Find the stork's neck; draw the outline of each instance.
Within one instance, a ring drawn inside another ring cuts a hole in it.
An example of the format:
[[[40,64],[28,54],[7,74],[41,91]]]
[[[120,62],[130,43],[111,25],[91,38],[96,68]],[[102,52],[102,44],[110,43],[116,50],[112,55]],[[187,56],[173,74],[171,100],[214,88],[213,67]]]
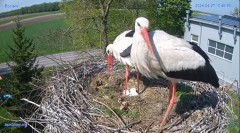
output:
[[[147,72],[149,72],[147,65],[148,67],[148,60],[149,62],[148,58],[150,58],[147,56],[150,56],[149,51],[148,49],[145,41],[141,34],[142,33],[136,32],[135,33],[133,37],[133,42],[131,52],[131,56],[133,63],[134,66],[138,68],[139,72],[146,76],[147,76],[149,75],[144,73]]]

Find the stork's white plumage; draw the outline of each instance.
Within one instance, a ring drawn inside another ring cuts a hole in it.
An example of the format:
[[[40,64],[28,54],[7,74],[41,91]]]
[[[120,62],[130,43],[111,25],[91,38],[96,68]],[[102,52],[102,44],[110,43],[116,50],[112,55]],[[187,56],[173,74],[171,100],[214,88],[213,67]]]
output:
[[[219,87],[218,78],[215,71],[211,65],[208,57],[204,51],[199,47],[180,38],[170,35],[163,31],[159,30],[154,31],[148,33],[149,21],[145,18],[141,17],[136,19],[135,24],[135,32],[133,38],[133,42],[131,52],[131,57],[133,61],[133,65],[138,68],[140,73],[147,77],[156,78],[162,76],[170,80],[169,86],[170,94],[169,105],[160,127],[162,127],[165,122],[168,115],[172,107],[176,101],[176,87],[175,83],[181,81],[199,81],[209,83],[215,87]]]
[[[127,30],[129,31],[124,31],[124,32],[117,36],[113,43],[114,44],[109,44],[106,49],[107,54],[108,54],[109,57],[110,55],[110,59],[108,60],[112,60],[111,59],[111,55],[113,55],[115,59],[119,61],[121,63],[125,65],[126,65],[126,79],[123,93],[124,93],[125,96],[127,92],[128,77],[129,73],[128,72],[128,66],[132,66],[132,62],[130,57],[131,47],[133,39],[134,30]],[[137,88],[138,90],[138,85]]]
[[[127,65],[132,66],[131,59],[130,60],[130,55],[123,57],[120,56],[121,53],[132,45],[133,37],[133,35],[134,31],[130,30],[126,31],[124,31],[124,32],[117,36],[113,43],[114,44],[109,44],[106,49],[107,53],[109,54],[113,54],[114,58],[120,62],[121,63],[125,65]]]

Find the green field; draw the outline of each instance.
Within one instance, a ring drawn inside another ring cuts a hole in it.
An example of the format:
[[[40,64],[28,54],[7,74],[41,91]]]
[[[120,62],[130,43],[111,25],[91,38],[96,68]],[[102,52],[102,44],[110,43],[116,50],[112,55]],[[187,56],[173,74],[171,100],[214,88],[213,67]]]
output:
[[[54,12],[50,12],[36,13],[24,15],[20,16],[22,15],[19,15],[19,19],[21,20],[34,17],[41,16],[45,15],[52,14],[60,13],[60,11],[56,11]],[[10,22],[16,20],[17,16],[16,17],[7,19],[8,20],[1,20],[0,18],[0,25],[3,24],[9,23]]]
[[[73,47],[70,39],[66,38],[69,36],[67,34],[63,34],[66,27],[65,23],[63,18],[59,19],[56,19],[43,22],[36,23],[26,26],[25,25],[26,30],[26,34],[25,35],[29,38],[30,38],[34,39],[34,43],[36,46],[36,51],[37,49],[39,55],[53,54],[54,53],[63,52],[73,50]],[[14,44],[12,38],[13,33],[12,30],[6,30],[8,31],[4,31],[0,32],[1,47],[0,48],[0,63],[8,61],[8,56],[7,58],[6,52],[10,52],[9,51],[8,45],[13,46]]]

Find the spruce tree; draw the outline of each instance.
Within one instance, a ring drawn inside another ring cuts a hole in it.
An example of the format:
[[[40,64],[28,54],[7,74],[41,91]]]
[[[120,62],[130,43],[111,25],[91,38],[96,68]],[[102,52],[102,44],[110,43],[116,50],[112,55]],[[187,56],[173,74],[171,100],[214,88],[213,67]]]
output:
[[[38,64],[36,62],[37,54],[35,48],[35,46],[32,39],[27,38],[25,34],[25,28],[20,24],[19,19],[16,22],[16,27],[13,31],[13,40],[15,45],[11,46],[9,46],[10,50],[8,54],[8,56],[12,62],[7,64],[11,69],[11,81],[12,87],[11,91],[12,95],[14,95],[15,102],[14,103],[18,105],[16,106],[21,106],[21,104],[19,104],[21,98],[25,97],[35,101],[32,96],[36,93],[30,83],[34,83],[34,79],[38,79],[41,78],[41,73],[43,69],[43,66],[42,68],[38,68]]]

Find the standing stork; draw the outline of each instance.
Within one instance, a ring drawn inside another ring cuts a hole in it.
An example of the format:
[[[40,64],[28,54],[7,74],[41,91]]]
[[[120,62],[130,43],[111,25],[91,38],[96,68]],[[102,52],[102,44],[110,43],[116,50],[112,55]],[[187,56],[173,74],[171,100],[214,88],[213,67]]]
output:
[[[108,54],[108,71],[109,73],[112,68],[112,54],[116,60],[117,60],[121,63],[125,65],[126,65],[126,69],[125,76],[126,77],[125,82],[123,93],[125,96],[127,92],[128,79],[129,73],[129,66],[132,66],[132,62],[130,58],[131,47],[133,39],[134,30],[127,30],[129,31],[125,31],[118,36],[116,38],[113,43],[114,44],[109,44],[106,49],[106,53]],[[137,93],[139,90],[139,86],[137,86]],[[137,74],[137,80],[138,78],[138,72]],[[139,80],[136,81],[139,83]]]
[[[148,33],[149,21],[143,17],[138,17],[135,22],[135,32],[133,38],[133,42],[131,50],[131,57],[133,61],[134,59],[133,65],[138,69],[140,73],[147,77],[153,78],[157,78],[162,76],[169,80],[169,104],[167,110],[161,123],[160,128],[163,126],[171,109],[176,102],[176,83],[182,81],[198,81],[208,83],[215,87],[219,87],[219,80],[214,69],[209,62],[209,58],[203,50],[198,46],[176,37],[168,34],[164,31],[158,30]]]

